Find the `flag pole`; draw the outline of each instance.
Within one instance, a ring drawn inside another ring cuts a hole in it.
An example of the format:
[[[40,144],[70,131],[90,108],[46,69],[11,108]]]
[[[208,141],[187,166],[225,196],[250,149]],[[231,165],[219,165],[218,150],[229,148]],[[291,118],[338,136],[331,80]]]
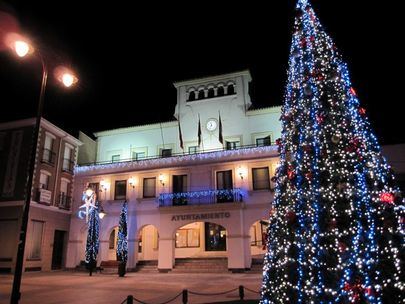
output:
[[[220,110],[218,110],[219,114],[219,134],[218,138],[220,143],[221,143],[223,148],[224,148],[224,144],[222,130],[222,122],[220,114]]]
[[[204,152],[204,147],[202,135],[201,124],[200,118],[200,114],[198,114],[199,119],[198,128],[198,135],[199,145],[201,141],[201,143],[203,152]]]

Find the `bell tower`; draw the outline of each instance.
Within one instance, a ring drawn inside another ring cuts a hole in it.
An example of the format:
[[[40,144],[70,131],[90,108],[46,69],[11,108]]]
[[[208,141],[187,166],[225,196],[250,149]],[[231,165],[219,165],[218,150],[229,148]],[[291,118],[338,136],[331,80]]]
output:
[[[223,148],[223,146],[219,141],[219,114],[221,117],[221,121],[223,128],[223,136],[231,136],[242,137],[244,133],[243,128],[248,129],[248,119],[245,113],[251,105],[249,93],[249,83],[251,80],[251,76],[248,70],[238,72],[184,81],[173,83],[177,90],[177,102],[174,115],[180,122],[183,133],[183,139],[191,145],[195,144],[198,128],[198,122],[200,119],[202,134],[202,146],[197,148],[206,150]]]

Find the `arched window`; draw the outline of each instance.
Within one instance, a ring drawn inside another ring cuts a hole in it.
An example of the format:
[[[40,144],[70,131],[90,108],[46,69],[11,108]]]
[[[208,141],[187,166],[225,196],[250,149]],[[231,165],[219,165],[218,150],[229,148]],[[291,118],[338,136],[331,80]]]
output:
[[[195,91],[190,91],[189,94],[188,101],[194,101],[195,99]]]
[[[214,88],[210,88],[208,91],[208,98],[212,98],[215,97],[215,93]]]
[[[223,86],[219,86],[217,92],[217,96],[224,96],[224,87]]]
[[[205,94],[204,90],[200,90],[198,94],[198,99],[204,99],[205,98]]]
[[[232,95],[235,94],[234,86],[233,84],[229,84],[227,87],[227,93],[228,95]]]

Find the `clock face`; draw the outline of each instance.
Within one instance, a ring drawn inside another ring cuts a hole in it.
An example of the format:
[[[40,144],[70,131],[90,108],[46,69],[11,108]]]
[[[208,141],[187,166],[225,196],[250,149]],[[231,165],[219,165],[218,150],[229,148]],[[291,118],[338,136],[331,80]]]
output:
[[[214,119],[209,119],[207,122],[206,127],[208,131],[214,131],[217,127],[217,121]]]

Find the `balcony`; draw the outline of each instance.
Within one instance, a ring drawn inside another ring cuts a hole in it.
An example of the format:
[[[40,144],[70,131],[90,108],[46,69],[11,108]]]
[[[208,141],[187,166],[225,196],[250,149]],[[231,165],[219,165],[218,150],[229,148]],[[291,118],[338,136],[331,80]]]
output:
[[[241,189],[235,188],[236,189],[212,190],[205,190],[189,192],[175,193],[161,193],[159,196],[159,207],[177,206],[194,205],[214,204],[234,202],[243,202],[243,194]]]
[[[46,149],[44,148],[43,150],[41,162],[49,165],[54,166],[56,157],[56,153],[48,149]]]
[[[73,174],[74,170],[74,162],[72,160],[68,159],[63,159],[62,170],[63,172],[67,172],[71,174]]]
[[[140,170],[160,168],[165,168],[175,166],[184,166],[205,164],[215,162],[232,161],[236,161],[248,159],[257,159],[273,157],[278,157],[278,146],[274,145],[270,146],[265,146],[250,145],[246,146],[240,146],[230,150],[223,149],[205,150],[188,153],[172,153],[171,157],[152,156],[148,156],[141,159],[131,158],[133,159],[121,159],[120,162],[105,161],[85,164],[75,167],[75,174],[79,175],[90,174],[101,174],[114,173],[132,170]]]
[[[60,193],[58,202],[58,206],[60,209],[69,210],[70,210],[72,198],[70,196],[66,196],[66,194],[62,193]]]
[[[47,205],[51,205],[52,193],[52,192],[46,189],[38,188],[37,190],[36,201],[41,204]]]

